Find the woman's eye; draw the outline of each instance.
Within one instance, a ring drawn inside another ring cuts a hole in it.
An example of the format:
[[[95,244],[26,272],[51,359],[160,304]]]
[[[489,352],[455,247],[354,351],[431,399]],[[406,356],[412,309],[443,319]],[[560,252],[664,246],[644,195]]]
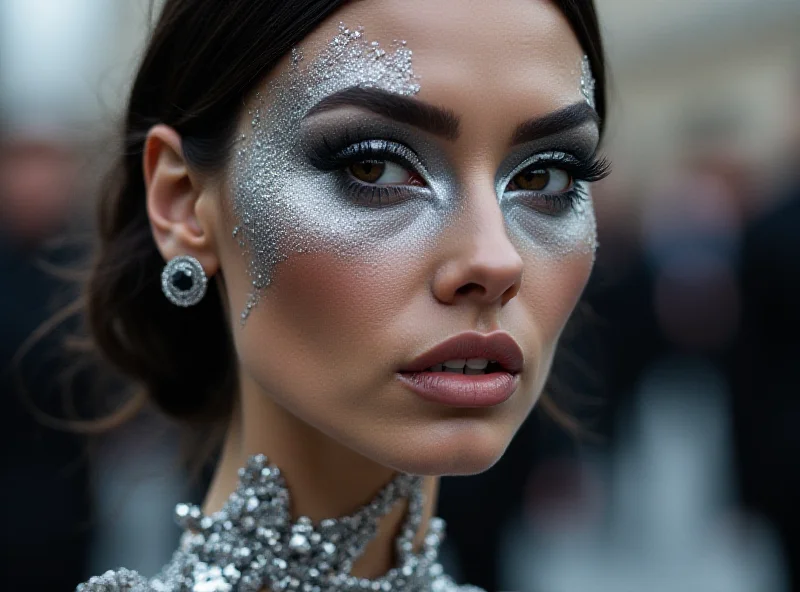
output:
[[[406,169],[399,165],[390,161],[368,160],[370,161],[360,161],[352,164],[347,167],[348,173],[357,180],[363,183],[378,185],[403,185],[424,186],[424,182],[419,175]]]
[[[515,176],[508,185],[507,190],[512,191],[516,190],[537,192],[551,194],[563,193],[571,189],[574,181],[570,175],[565,171],[561,169],[550,167],[552,168],[540,169],[529,168],[524,170]]]

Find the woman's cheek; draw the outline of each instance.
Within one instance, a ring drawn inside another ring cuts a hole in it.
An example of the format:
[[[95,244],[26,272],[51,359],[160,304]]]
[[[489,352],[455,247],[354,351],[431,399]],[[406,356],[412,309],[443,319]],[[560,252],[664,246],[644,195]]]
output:
[[[361,374],[366,376],[381,364],[389,363],[398,344],[393,341],[400,319],[408,319],[408,310],[413,307],[426,283],[417,258],[408,256],[408,252],[400,251],[374,258],[346,257],[329,252],[318,252],[307,254],[293,254],[276,267],[273,281],[242,331],[263,333],[263,341],[272,340],[270,334],[278,336],[287,349],[302,353],[304,375],[321,374],[332,380],[334,375],[348,374],[353,381]]]
[[[307,256],[295,255],[277,272],[270,300],[276,312],[294,320],[298,329],[317,342],[341,343],[345,337],[348,343],[379,334],[404,306],[404,302],[413,292],[412,282],[420,281],[412,267],[406,263],[410,258],[384,255],[380,261],[366,261],[360,258],[342,257],[327,253],[317,253]]]
[[[526,264],[526,271],[519,297],[526,301],[527,308],[531,310],[548,341],[555,340],[560,333],[577,304],[589,278],[593,264],[593,256],[577,254],[572,256],[555,259],[544,259],[530,255],[522,257]]]
[[[597,240],[596,221],[592,201],[588,198],[560,216],[550,216],[516,204],[503,208],[511,239],[523,259],[524,264],[523,281],[518,297],[524,301],[542,335],[540,337],[544,346],[554,346],[562,330],[577,304],[589,278],[594,263]]]
[[[527,217],[526,224],[519,224],[517,219],[509,223],[512,239],[524,262],[523,280],[518,297],[526,310],[540,347],[540,358],[537,362],[537,376],[543,376],[547,374],[562,331],[578,303],[588,281],[593,267],[596,242],[596,233],[593,211],[587,211],[583,219],[573,220],[560,229],[557,219]]]

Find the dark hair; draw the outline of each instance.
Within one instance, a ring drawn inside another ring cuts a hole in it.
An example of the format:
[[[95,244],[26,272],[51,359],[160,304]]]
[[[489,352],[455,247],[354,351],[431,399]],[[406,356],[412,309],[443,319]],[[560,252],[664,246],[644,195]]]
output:
[[[181,135],[184,158],[200,172],[215,172],[224,168],[243,101],[285,54],[346,0],[166,0],[132,87],[124,125],[124,151],[111,174],[99,205],[99,245],[85,293],[90,332],[101,354],[126,376],[134,380],[157,406],[176,419],[203,420],[226,417],[231,408],[236,381],[235,357],[221,297],[215,282],[210,282],[207,296],[199,305],[183,310],[176,309],[161,293],[160,276],[164,262],[152,238],[145,206],[142,154],[147,131],[158,122],[169,125]],[[592,0],[553,0],[567,18],[591,63],[596,81],[597,109],[602,119],[605,113],[605,64],[597,17]]]

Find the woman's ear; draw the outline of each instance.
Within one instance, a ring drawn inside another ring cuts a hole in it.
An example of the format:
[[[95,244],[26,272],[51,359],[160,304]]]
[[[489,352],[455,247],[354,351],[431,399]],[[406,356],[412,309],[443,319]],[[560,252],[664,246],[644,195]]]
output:
[[[148,131],[144,149],[143,164],[146,192],[146,207],[154,240],[165,261],[181,255],[190,255],[199,260],[208,276],[212,276],[218,271],[219,262],[215,247],[213,220],[209,219],[208,209],[198,208],[203,191],[211,190],[198,175],[193,174],[183,156],[181,137],[173,128],[159,123]]]

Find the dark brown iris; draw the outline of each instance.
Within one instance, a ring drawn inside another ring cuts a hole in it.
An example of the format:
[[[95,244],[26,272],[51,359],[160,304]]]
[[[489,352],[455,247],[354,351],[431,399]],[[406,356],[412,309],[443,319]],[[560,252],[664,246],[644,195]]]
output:
[[[367,183],[375,183],[383,174],[386,168],[386,164],[382,162],[370,161],[364,161],[349,165],[349,172],[358,180]]]
[[[536,191],[541,191],[550,183],[550,174],[548,170],[544,169],[535,170],[527,169],[520,173],[513,178],[512,182],[519,190]]]

